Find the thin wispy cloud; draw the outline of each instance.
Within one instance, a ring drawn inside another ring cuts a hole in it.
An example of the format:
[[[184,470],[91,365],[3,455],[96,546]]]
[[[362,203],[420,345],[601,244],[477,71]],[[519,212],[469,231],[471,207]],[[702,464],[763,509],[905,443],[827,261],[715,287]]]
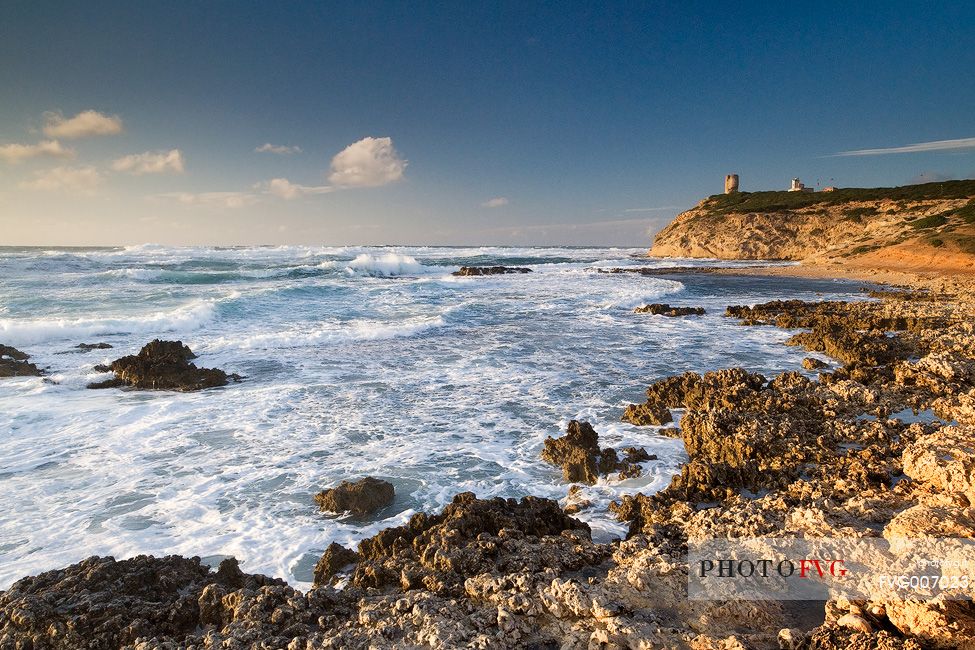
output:
[[[19,186],[23,189],[38,191],[64,191],[83,194],[92,194],[97,186],[101,184],[103,179],[101,173],[95,168],[90,166],[76,168],[60,167],[35,172],[33,180],[21,182]]]
[[[275,178],[267,182],[267,192],[285,200],[293,200],[307,195],[322,194],[333,192],[336,188],[329,186],[306,186],[290,182],[287,178]]]
[[[505,197],[496,197],[482,203],[480,207],[489,208],[497,208],[505,206],[509,204],[509,199]]]
[[[44,114],[45,122],[43,129],[45,135],[52,138],[62,138],[71,139],[101,135],[114,135],[123,132],[123,124],[121,118],[116,115],[106,115],[93,110],[85,110],[70,118],[66,118],[59,112],[49,112]]]
[[[33,144],[19,144],[15,143],[0,145],[0,160],[10,163],[19,163],[27,159],[42,157],[67,158],[72,158],[76,155],[73,149],[65,148],[58,140],[48,140]]]
[[[261,153],[271,153],[279,155],[289,155],[301,153],[302,149],[298,146],[277,145],[270,143],[266,143],[254,149],[254,152]]]
[[[164,173],[184,173],[184,162],[182,153],[178,148],[168,151],[145,152],[140,154],[131,154],[115,160],[112,164],[112,170],[120,172],[124,172],[136,175]]]
[[[947,140],[931,141],[896,147],[854,150],[839,152],[833,155],[838,157],[853,156],[864,156],[943,151],[955,151],[975,149],[975,137]]]
[[[153,198],[175,201],[183,205],[196,206],[201,206],[232,209],[245,207],[253,205],[260,201],[260,196],[250,192],[218,191],[216,192],[206,192],[198,193],[180,192],[157,194]]]
[[[347,147],[333,157],[328,181],[336,186],[348,188],[361,187],[376,187],[402,180],[407,163],[394,148],[391,137],[365,137]]]

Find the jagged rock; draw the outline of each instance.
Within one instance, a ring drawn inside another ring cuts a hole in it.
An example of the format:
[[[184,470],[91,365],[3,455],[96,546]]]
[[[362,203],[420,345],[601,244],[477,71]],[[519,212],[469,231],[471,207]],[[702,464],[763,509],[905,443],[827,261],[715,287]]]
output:
[[[668,304],[654,303],[635,308],[634,313],[647,313],[653,315],[661,315],[671,317],[679,317],[691,315],[705,315],[705,309],[698,307],[672,307]]]
[[[343,481],[337,486],[323,491],[315,495],[315,500],[322,511],[335,513],[350,512],[359,515],[367,515],[392,503],[396,494],[392,483],[371,477],[365,477],[356,481]]]
[[[524,267],[491,266],[487,267],[469,266],[465,266],[451,274],[455,276],[474,276],[531,273],[532,269]]]
[[[482,573],[527,571],[535,574],[546,568],[573,570],[601,562],[607,556],[607,550],[591,543],[589,526],[566,515],[555,501],[529,496],[520,500],[495,498],[488,500],[477,499],[473,493],[462,493],[438,515],[415,514],[405,526],[384,529],[374,537],[361,541],[358,550],[360,557],[351,582],[358,587],[376,587],[397,585],[403,590],[422,588],[438,593],[461,593],[464,579]]]
[[[339,544],[333,542],[328,547],[316,565],[314,572],[314,582],[315,586],[328,584],[329,580],[344,567],[354,564],[359,561],[359,554]]]
[[[90,383],[87,388],[106,388],[128,386],[140,389],[191,391],[226,385],[231,378],[236,381],[241,378],[235,374],[229,375],[220,369],[199,368],[189,361],[196,358],[188,346],[179,341],[162,341],[157,339],[144,346],[137,355],[124,356],[112,362],[107,368],[115,373],[115,378],[106,381]],[[98,366],[95,370],[104,371],[104,366]]]
[[[0,378],[27,376],[40,376],[44,373],[34,364],[29,362],[29,355],[13,347],[0,344]]]
[[[663,425],[672,422],[673,418],[670,410],[660,403],[645,403],[643,404],[631,404],[626,407],[621,420],[637,426],[658,425]]]
[[[828,367],[827,363],[812,357],[808,357],[802,360],[802,367],[807,370],[817,370],[822,369]]]
[[[604,476],[614,472],[619,472],[621,478],[629,478],[641,475],[638,461],[629,458],[640,458],[639,451],[646,454],[645,450],[636,450],[632,447],[627,459],[621,462],[615,450],[609,447],[601,449],[598,444],[598,436],[590,424],[573,420],[568,425],[566,435],[561,438],[546,438],[541,456],[546,461],[563,469],[563,477],[566,482],[595,484],[600,476]]]
[[[139,638],[162,637],[181,640],[196,630],[201,623],[198,599],[208,585],[220,586],[224,577],[213,573],[196,558],[138,556],[128,560],[116,561],[110,557],[92,557],[69,567],[22,579],[0,594],[0,646],[14,648],[50,648],[54,649],[97,648],[114,649],[135,643]],[[245,576],[241,573],[236,580],[239,586],[254,589],[269,585],[283,585],[282,581],[260,576]]]

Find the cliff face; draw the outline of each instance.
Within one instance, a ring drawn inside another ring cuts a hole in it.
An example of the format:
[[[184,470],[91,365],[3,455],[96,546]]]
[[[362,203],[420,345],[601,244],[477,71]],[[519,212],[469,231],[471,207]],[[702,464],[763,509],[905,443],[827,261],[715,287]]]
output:
[[[712,196],[680,215],[657,235],[649,255],[659,257],[689,257],[743,260],[788,260],[911,268],[935,266],[960,270],[975,270],[975,181],[952,181],[896,188],[849,189],[826,193],[759,192]]]

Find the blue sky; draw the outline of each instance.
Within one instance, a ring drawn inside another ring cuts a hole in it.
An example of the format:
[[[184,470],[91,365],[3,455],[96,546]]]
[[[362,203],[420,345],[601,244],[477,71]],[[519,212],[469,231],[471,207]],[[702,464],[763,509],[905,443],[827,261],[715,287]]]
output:
[[[708,194],[721,192],[724,173],[739,172],[743,190],[782,189],[796,175],[809,185],[872,186],[975,176],[975,3],[752,4],[702,3],[588,5],[583,3],[244,3],[81,3],[7,2],[0,9],[0,226],[11,244],[247,243],[650,244],[650,233]],[[909,152],[835,156],[840,152],[883,149],[947,140]]]

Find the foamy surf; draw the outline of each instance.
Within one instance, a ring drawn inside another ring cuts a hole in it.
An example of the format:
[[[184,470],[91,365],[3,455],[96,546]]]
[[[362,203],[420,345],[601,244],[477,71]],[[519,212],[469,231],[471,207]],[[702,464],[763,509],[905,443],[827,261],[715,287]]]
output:
[[[773,289],[761,282],[704,275],[681,279],[598,273],[591,267],[673,265],[634,257],[638,249],[495,247],[141,247],[60,251],[0,250],[0,275],[4,282],[0,342],[24,349],[49,375],[0,381],[0,463],[0,590],[20,576],[75,562],[93,554],[128,556],[140,553],[238,557],[247,572],[267,573],[307,588],[319,554],[332,540],[350,546],[382,528],[403,523],[415,512],[439,510],[458,492],[470,490],[483,497],[535,495],[564,500],[568,490],[558,470],[538,457],[546,436],[560,436],[569,418],[591,421],[605,446],[644,446],[659,459],[646,463],[640,480],[603,480],[584,491],[594,505],[580,514],[603,540],[624,532],[608,513],[608,502],[625,494],[654,491],[666,485],[684,457],[679,440],[618,422],[625,403],[641,401],[648,381],[676,372],[740,365],[768,374],[798,367],[804,352],[780,344],[789,334],[770,328],[742,328],[719,316],[726,305],[784,297],[811,298],[856,296],[841,283],[786,280]],[[152,338],[181,339],[200,355],[196,363],[245,375],[243,383],[194,394],[85,389],[96,365],[133,353]],[[396,486],[395,504],[366,520],[319,514],[310,495],[345,478],[382,477]],[[673,319],[631,313],[643,301],[706,307],[705,317]],[[449,272],[468,264],[528,266],[532,274],[459,279]],[[114,348],[81,353],[74,346],[101,339]]]

